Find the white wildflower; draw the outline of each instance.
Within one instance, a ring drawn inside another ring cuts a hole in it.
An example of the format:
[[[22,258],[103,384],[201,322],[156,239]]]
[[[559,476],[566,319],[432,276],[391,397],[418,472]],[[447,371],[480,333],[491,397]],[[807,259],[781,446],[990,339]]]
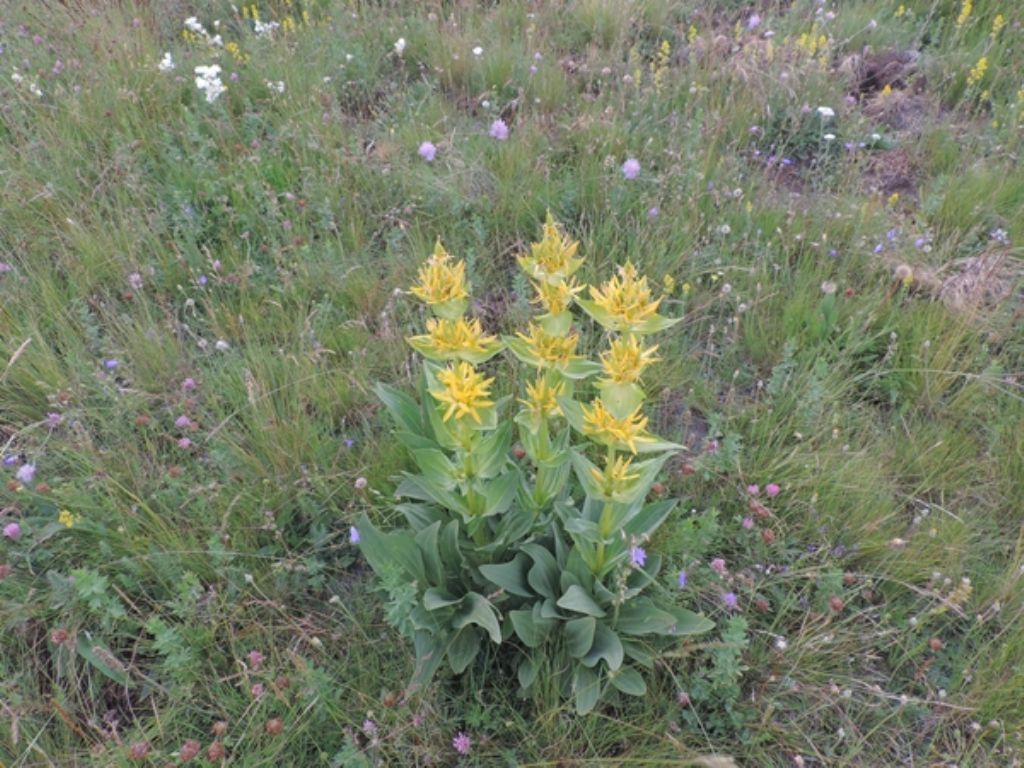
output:
[[[405,49],[407,44],[405,38],[399,38],[394,45],[394,49],[397,55],[401,56]]]
[[[285,83],[282,81],[278,81],[276,82],[267,80],[266,83],[267,88],[270,90],[280,94],[285,92]]]
[[[164,72],[172,71],[177,67],[170,52],[166,52],[158,65],[159,71]]]
[[[835,113],[833,109],[829,107],[825,106],[819,106],[817,109],[818,112],[823,118],[830,119],[834,117]]]
[[[205,96],[208,103],[213,103],[226,89],[220,78],[221,68],[218,64],[208,66],[198,66],[193,69],[196,75],[195,82],[197,88],[205,93]]]

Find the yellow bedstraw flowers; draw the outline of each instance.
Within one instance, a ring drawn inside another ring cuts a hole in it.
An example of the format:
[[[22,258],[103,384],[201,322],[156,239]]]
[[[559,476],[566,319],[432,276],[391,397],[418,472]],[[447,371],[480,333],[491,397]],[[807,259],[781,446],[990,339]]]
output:
[[[443,387],[430,390],[430,394],[440,403],[447,406],[442,419],[447,422],[453,417],[460,420],[467,416],[478,424],[482,423],[482,410],[494,405],[493,401],[489,399],[490,387],[494,379],[485,377],[474,369],[469,363],[460,362],[454,366],[439,371],[436,376],[437,382]]]

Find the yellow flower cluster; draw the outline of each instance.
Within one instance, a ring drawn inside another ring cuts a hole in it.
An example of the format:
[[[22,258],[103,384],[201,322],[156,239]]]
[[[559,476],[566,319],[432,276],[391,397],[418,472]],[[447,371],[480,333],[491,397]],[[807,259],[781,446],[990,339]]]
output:
[[[960,13],[956,21],[956,25],[958,28],[964,26],[971,16],[973,9],[973,4],[972,0],[963,0]]]
[[[611,278],[598,288],[590,287],[591,298],[596,305],[610,315],[624,327],[638,324],[656,315],[661,299],[653,299],[646,277],[640,277],[636,268],[630,261],[618,269],[619,274]]]
[[[540,241],[531,244],[530,253],[518,257],[518,265],[532,280],[554,284],[568,279],[584,261],[575,257],[579,243],[562,234],[549,211],[543,229],[543,235]]]
[[[637,383],[644,368],[659,360],[655,355],[657,345],[644,349],[641,345],[638,337],[630,335],[620,337],[612,342],[608,350],[600,354],[605,381],[616,383]]]
[[[66,528],[71,528],[80,521],[80,517],[67,509],[61,509],[58,515],[58,522]]]
[[[998,14],[994,17],[993,22],[991,36],[994,40],[998,36],[1006,24],[1006,19],[1002,14]]]
[[[575,353],[579,338],[578,332],[571,332],[563,336],[548,333],[540,324],[531,322],[528,327],[529,335],[518,332],[516,336],[525,343],[529,352],[541,362],[541,367],[563,368],[574,360],[580,358]]]
[[[527,398],[518,400],[526,409],[536,419],[554,418],[562,414],[556,398],[565,394],[566,388],[564,380],[552,384],[546,377],[541,376],[532,384],[527,384],[526,389]]]
[[[637,406],[631,413],[622,418],[616,418],[606,407],[603,401],[599,398],[592,401],[590,405],[582,405],[583,425],[583,433],[593,438],[598,442],[611,446],[626,445],[632,453],[637,453],[637,443],[653,439],[645,431],[648,421],[647,417],[640,415],[641,407]]]
[[[606,461],[604,472],[595,467],[591,468],[591,476],[605,495],[611,496],[624,490],[639,477],[639,473],[631,472],[632,459],[625,457],[617,457],[610,461]]]
[[[487,347],[497,342],[497,338],[486,334],[478,320],[461,318],[456,320],[444,318],[436,319],[432,318],[426,321],[427,335],[413,338],[423,339],[441,356],[457,356],[461,353],[483,353],[487,351]]]
[[[969,86],[976,86],[984,77],[988,68],[988,62],[987,57],[982,56],[970,71],[967,78],[967,82]]]
[[[419,284],[411,289],[412,293],[429,305],[435,305],[468,297],[468,289],[465,277],[465,263],[461,260],[451,264],[451,258],[438,239],[432,255],[418,273]]]
[[[668,69],[669,61],[671,53],[671,46],[668,40],[663,40],[659,48],[659,51],[650,65],[650,69],[655,90],[660,93],[663,87],[665,75]]]
[[[552,315],[559,314],[569,308],[577,294],[583,290],[584,286],[576,285],[574,277],[554,284],[546,282],[534,282],[534,287],[537,292],[537,302],[544,308],[547,313]]]
[[[489,399],[490,387],[494,379],[485,377],[474,369],[469,363],[462,362],[438,372],[436,381],[444,387],[430,390],[431,395],[441,404],[447,406],[443,419],[448,422],[453,416],[458,420],[468,416],[478,423],[482,422],[481,411],[493,405],[493,401]]]

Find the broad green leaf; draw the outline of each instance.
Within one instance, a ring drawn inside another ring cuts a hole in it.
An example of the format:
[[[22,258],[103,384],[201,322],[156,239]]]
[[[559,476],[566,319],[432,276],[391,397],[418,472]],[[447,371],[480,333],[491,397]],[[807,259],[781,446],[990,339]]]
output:
[[[687,609],[674,606],[664,606],[664,609],[673,615],[676,621],[667,633],[673,636],[682,636],[702,633],[708,631],[714,627],[714,623],[705,617]]]
[[[536,648],[543,643],[554,624],[554,620],[542,618],[540,614],[540,606],[536,603],[531,610],[518,610],[509,612],[509,616],[516,634],[528,648]]]
[[[600,397],[606,407],[616,419],[622,419],[631,415],[643,402],[645,398],[644,391],[634,383],[617,383],[608,381],[599,384]]]
[[[416,530],[421,530],[438,521],[442,521],[445,517],[437,507],[431,504],[414,502],[395,504],[395,509],[403,514],[410,527]]]
[[[635,669],[628,667],[623,667],[615,673],[609,676],[609,680],[612,685],[620,691],[628,695],[635,696],[643,696],[647,690],[646,684],[642,676]]]
[[[523,545],[522,550],[530,556],[534,563],[528,572],[528,583],[535,592],[553,600],[557,598],[560,591],[558,585],[559,569],[553,555],[541,545],[536,543]]]
[[[572,312],[567,309],[562,312],[557,314],[546,314],[538,317],[541,326],[545,332],[551,335],[560,337],[566,335],[570,330],[572,326],[573,318]]]
[[[518,667],[517,671],[517,675],[520,686],[525,690],[530,688],[536,679],[538,671],[538,665],[528,656],[523,658]]]
[[[582,659],[583,665],[594,667],[600,660],[604,660],[610,671],[614,672],[622,665],[624,653],[623,647],[618,635],[603,623],[598,623],[595,629],[594,641],[590,650]]]
[[[675,616],[657,606],[652,600],[645,598],[633,599],[620,607],[615,629],[618,632],[629,635],[664,634],[670,634],[669,630],[675,625],[677,620]]]
[[[429,501],[454,512],[457,512],[464,516],[468,516],[468,507],[462,498],[450,492],[445,490],[421,475],[405,474],[395,492],[397,496],[424,501]]]
[[[442,589],[435,587],[431,587],[424,592],[423,605],[426,610],[431,611],[460,604],[462,602],[462,598],[454,596]]]
[[[428,583],[437,586],[443,585],[445,581],[445,575],[439,548],[439,533],[442,523],[438,521],[423,529],[415,535],[415,541],[420,550],[426,572]]]
[[[460,571],[464,560],[459,545],[459,523],[456,519],[446,523],[439,539],[439,549],[441,558],[447,570],[447,577],[451,578]]]
[[[464,597],[461,610],[457,613],[452,622],[453,628],[460,629],[470,624],[478,626],[487,631],[494,643],[501,644],[501,631],[495,610],[489,601],[479,593],[471,592]]]
[[[487,479],[494,477],[504,468],[509,459],[512,433],[512,425],[510,421],[504,420],[495,431],[480,438],[473,450],[473,455],[476,466],[476,472],[477,476]]]
[[[437,443],[428,437],[403,430],[395,430],[394,435],[410,453],[423,449],[437,449]]]
[[[596,706],[600,698],[601,693],[600,678],[593,670],[578,665],[574,671],[572,687],[575,697],[576,714],[584,715],[590,713]]]
[[[513,469],[489,481],[483,481],[483,490],[485,497],[486,506],[483,517],[501,514],[507,511],[515,499],[520,480],[520,475],[518,469]]]
[[[77,636],[76,648],[77,654],[104,675],[123,687],[127,687],[131,684],[129,676],[121,661],[103,645],[95,642],[90,642],[84,632]]]
[[[577,359],[569,362],[561,371],[564,376],[573,380],[580,380],[591,376],[601,372],[602,368],[600,364],[594,361],[583,359]]]
[[[652,503],[642,507],[638,513],[632,516],[625,522],[624,529],[629,537],[640,539],[650,537],[660,526],[677,505],[677,500],[667,500]]]
[[[375,393],[384,405],[395,422],[403,431],[422,436],[424,432],[419,405],[408,395],[394,388],[379,382],[374,388]]]
[[[416,664],[409,688],[409,693],[427,685],[443,661],[445,654],[445,647],[435,633],[424,631],[417,631],[414,637],[414,646],[416,658]]]
[[[625,655],[629,658],[644,667],[649,669],[653,669],[654,663],[654,657],[646,645],[638,641],[625,638],[622,641]]]
[[[526,569],[530,562],[529,558],[523,553],[517,553],[513,560],[502,564],[488,564],[480,566],[480,572],[486,579],[511,594],[523,597],[530,597],[534,595],[529,587],[526,575]]]
[[[456,469],[448,457],[441,451],[435,448],[416,450],[412,452],[413,458],[417,465],[424,474],[427,480],[445,491],[450,491],[456,486]]]
[[[410,531],[397,531],[383,533],[374,527],[364,514],[357,527],[360,537],[359,547],[367,561],[377,574],[381,576],[395,569],[406,578],[426,583],[425,569],[420,551]]]
[[[566,647],[569,654],[572,658],[581,658],[587,654],[593,645],[596,625],[596,620],[592,617],[586,616],[566,622],[565,627]]]
[[[447,653],[449,664],[454,674],[460,674],[466,669],[476,656],[480,648],[480,634],[475,628],[467,627],[457,633],[448,646]]]
[[[575,585],[569,587],[564,594],[557,602],[558,606],[565,609],[595,617],[603,617],[606,615],[604,610],[599,606],[589,594],[580,587]]]
[[[673,326],[682,320],[682,318],[669,318],[659,315],[655,315],[637,326],[635,332],[643,335],[657,333]]]

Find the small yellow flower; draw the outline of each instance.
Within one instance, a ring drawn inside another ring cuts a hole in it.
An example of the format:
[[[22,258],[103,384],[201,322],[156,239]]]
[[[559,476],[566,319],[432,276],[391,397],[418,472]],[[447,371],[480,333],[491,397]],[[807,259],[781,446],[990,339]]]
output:
[[[430,391],[431,395],[440,403],[448,406],[442,419],[447,422],[454,416],[458,421],[467,415],[479,424],[482,420],[480,411],[494,404],[492,400],[488,399],[493,378],[486,378],[466,362],[460,362],[455,366],[444,369],[437,374],[437,381],[445,388]]]
[[[888,205],[893,208],[899,202],[900,196],[898,192],[894,192],[889,196],[888,201]]]
[[[687,36],[687,40],[691,45],[698,36],[698,31],[695,25],[691,24],[688,29]]]
[[[454,319],[427,319],[427,334],[410,338],[409,342],[416,348],[427,347],[439,357],[457,357],[463,354],[485,354],[498,342],[497,337],[485,334],[479,321],[475,319],[468,320],[464,318]]]
[[[984,77],[988,68],[988,61],[986,56],[982,56],[970,71],[967,80],[968,85],[971,86],[977,85]]]
[[[637,452],[636,442],[648,441],[652,439],[645,431],[648,421],[647,417],[641,415],[641,405],[637,407],[632,413],[621,419],[616,419],[606,408],[602,400],[598,398],[592,401],[591,406],[582,405],[583,424],[582,429],[583,433],[606,445],[625,444],[633,454]]]
[[[450,265],[451,258],[438,240],[432,255],[418,273],[419,285],[412,287],[411,292],[427,304],[432,305],[468,297],[464,261],[460,260]]]
[[[606,496],[611,496],[624,491],[639,477],[639,473],[630,472],[632,459],[627,457],[616,457],[613,461],[607,462],[603,472],[595,467],[591,469],[591,476]]]
[[[533,417],[542,419],[553,418],[561,415],[561,410],[557,402],[557,398],[565,394],[565,381],[560,381],[552,385],[545,376],[540,376],[533,385],[527,384],[526,388],[527,398],[518,400]]]
[[[891,96],[893,91],[891,85],[887,83],[879,94],[883,98]]]
[[[618,269],[619,274],[611,278],[600,287],[591,287],[590,292],[593,302],[607,313],[613,316],[621,330],[626,330],[655,316],[661,299],[652,299],[651,292],[646,277],[639,277],[636,267],[630,262]]]
[[[969,19],[973,10],[973,5],[972,0],[963,0],[960,13],[956,21],[956,27],[962,27]]]
[[[901,18],[907,13],[905,5],[900,4],[895,14],[897,18]]]
[[[643,349],[637,336],[624,336],[613,341],[608,351],[601,353],[600,357],[605,377],[604,381],[618,383],[634,383],[638,381],[643,370],[658,359],[655,355],[658,345]]]
[[[79,517],[75,515],[68,509],[63,509],[59,511],[58,522],[66,528],[71,528],[79,521]]]
[[[1001,14],[997,14],[993,20],[991,36],[993,39],[997,37],[1001,31],[1005,26],[1006,22],[1005,17]]]
[[[579,243],[563,235],[549,210],[543,229],[543,235],[540,241],[531,244],[530,253],[519,256],[518,261],[521,268],[531,278],[538,281],[556,283],[564,281],[572,275],[584,261],[575,257]]]
[[[575,353],[579,338],[578,333],[572,332],[564,336],[558,336],[547,333],[540,324],[531,322],[528,327],[529,335],[518,332],[516,336],[525,343],[530,354],[541,361],[541,367],[563,368],[573,361],[580,358]]]
[[[536,300],[545,310],[549,314],[556,315],[566,310],[572,303],[576,295],[583,290],[584,286],[576,284],[572,277],[567,280],[562,280],[556,283],[552,283],[544,281],[532,283],[538,295]]]
[[[676,286],[676,281],[674,277],[670,274],[666,273],[663,278],[663,291],[666,295],[670,295],[674,290]]]

